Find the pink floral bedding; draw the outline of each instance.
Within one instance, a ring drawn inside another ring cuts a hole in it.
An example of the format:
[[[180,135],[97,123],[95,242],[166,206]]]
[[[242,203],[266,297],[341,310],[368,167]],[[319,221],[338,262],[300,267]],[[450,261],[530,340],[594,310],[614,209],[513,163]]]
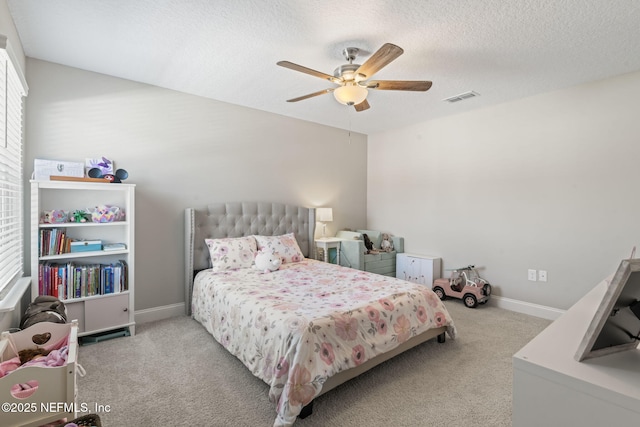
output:
[[[229,351],[240,359],[255,375],[270,385],[270,400],[277,403],[277,417],[273,426],[292,426],[303,406],[307,405],[320,391],[325,380],[336,373],[357,366],[379,354],[389,351],[410,338],[434,327],[447,326],[448,335],[455,339],[456,330],[450,315],[438,297],[427,287],[397,279],[308,259],[300,262],[283,264],[277,272],[263,273],[251,268],[213,272],[209,270],[200,272],[195,278],[192,301],[193,316]]]

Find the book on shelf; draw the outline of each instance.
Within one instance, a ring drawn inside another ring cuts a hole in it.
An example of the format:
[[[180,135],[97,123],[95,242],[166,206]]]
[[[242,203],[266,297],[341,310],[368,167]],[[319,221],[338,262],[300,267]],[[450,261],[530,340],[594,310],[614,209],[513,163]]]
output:
[[[110,264],[77,264],[73,262],[61,263],[39,262],[38,287],[39,295],[50,295],[62,300],[118,293],[128,290],[128,265],[124,259]]]
[[[124,243],[105,243],[103,246],[103,251],[108,251],[125,250],[126,248],[126,244]]]
[[[43,256],[56,255],[71,252],[71,245],[72,239],[67,236],[65,228],[53,228],[49,229],[44,229],[40,230],[39,241],[39,256]]]

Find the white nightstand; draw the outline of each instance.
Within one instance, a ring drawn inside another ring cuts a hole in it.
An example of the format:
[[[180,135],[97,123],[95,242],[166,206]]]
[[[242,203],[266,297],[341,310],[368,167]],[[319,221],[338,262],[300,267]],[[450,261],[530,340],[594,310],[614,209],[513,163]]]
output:
[[[337,258],[336,264],[340,265],[340,245],[341,239],[333,237],[325,237],[321,238],[315,240],[316,250],[316,259],[318,258],[317,253],[318,253],[317,249],[322,247],[324,255],[324,261],[329,263],[328,256],[329,249],[336,248]]]

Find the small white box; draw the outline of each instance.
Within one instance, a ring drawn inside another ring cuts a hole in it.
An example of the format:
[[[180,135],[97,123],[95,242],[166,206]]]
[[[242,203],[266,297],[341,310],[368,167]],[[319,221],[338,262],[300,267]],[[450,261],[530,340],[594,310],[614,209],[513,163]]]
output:
[[[81,162],[71,162],[52,160],[38,159],[34,159],[34,180],[50,180],[51,175],[60,176],[75,177],[84,178],[84,164]]]
[[[441,278],[441,258],[427,255],[420,255],[408,253],[398,253],[396,258],[397,262],[396,269],[396,277],[408,281],[425,285],[432,289],[434,279]]]

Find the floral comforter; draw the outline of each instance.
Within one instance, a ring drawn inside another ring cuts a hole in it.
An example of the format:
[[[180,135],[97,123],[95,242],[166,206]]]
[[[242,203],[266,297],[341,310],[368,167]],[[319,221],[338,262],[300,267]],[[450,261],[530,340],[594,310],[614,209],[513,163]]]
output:
[[[193,317],[198,321],[229,351],[241,360],[255,375],[270,385],[270,400],[277,404],[277,417],[273,426],[288,426],[293,424],[302,407],[310,403],[320,391],[325,380],[336,373],[357,366],[379,354],[389,351],[410,338],[434,327],[447,326],[448,335],[455,339],[456,330],[448,311],[436,295],[427,287],[398,279],[365,272],[309,259],[300,262],[283,264],[277,272],[263,273],[251,268],[214,272],[207,270],[200,272],[195,278],[192,302]]]

